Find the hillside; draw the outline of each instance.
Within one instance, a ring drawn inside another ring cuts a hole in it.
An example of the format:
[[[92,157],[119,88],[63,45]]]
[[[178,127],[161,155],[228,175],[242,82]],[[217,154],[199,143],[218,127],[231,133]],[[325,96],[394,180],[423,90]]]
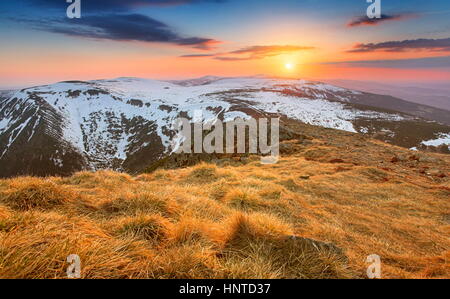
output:
[[[133,176],[112,171],[80,172],[68,177],[50,177],[44,178],[22,177],[0,180],[0,278],[65,278],[68,254],[77,254],[81,257],[83,278],[366,278],[366,256],[377,253],[381,258],[383,278],[449,278],[450,241],[448,237],[450,230],[450,156],[416,152],[383,143],[358,134],[291,122],[288,127],[303,135],[283,141],[281,162],[274,165],[261,165],[257,156],[225,157],[186,168],[158,169],[150,173]]]

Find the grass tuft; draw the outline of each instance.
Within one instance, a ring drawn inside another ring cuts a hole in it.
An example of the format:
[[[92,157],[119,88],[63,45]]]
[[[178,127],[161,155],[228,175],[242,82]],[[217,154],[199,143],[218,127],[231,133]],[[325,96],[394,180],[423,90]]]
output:
[[[173,202],[160,197],[156,193],[143,191],[143,192],[134,193],[126,192],[119,193],[117,197],[102,204],[101,208],[103,212],[109,215],[128,215],[151,214],[160,214],[167,215],[175,213],[177,209],[176,203]]]
[[[250,189],[246,190],[238,189],[231,189],[225,196],[223,200],[230,205],[235,208],[246,211],[249,210],[257,209],[261,207],[265,206],[265,202],[261,200],[256,192]]]
[[[120,223],[120,227],[119,232],[121,235],[128,236],[136,238],[140,238],[157,244],[165,240],[169,237],[170,228],[171,224],[166,219],[161,216],[157,215],[142,215],[134,217],[130,217],[123,219]]]
[[[202,163],[193,168],[187,179],[195,183],[210,183],[217,180],[219,177],[217,167],[218,166],[210,164]]]
[[[22,211],[36,209],[51,209],[73,200],[75,197],[75,193],[62,186],[60,186],[51,181],[34,178],[18,178],[12,180],[9,185],[9,190],[4,193],[1,197],[4,203],[14,209]]]

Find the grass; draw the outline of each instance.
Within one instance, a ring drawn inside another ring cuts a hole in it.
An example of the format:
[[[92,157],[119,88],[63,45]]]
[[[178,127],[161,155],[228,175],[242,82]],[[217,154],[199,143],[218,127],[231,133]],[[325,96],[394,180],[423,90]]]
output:
[[[394,164],[390,162],[393,154],[409,155],[408,151],[373,141],[369,142],[363,151],[346,151],[315,138],[309,150],[299,150],[294,155],[283,157],[283,162],[276,165],[262,165],[255,163],[218,166],[204,163],[188,168],[172,170],[158,170],[154,173],[135,176],[109,171],[77,173],[67,178],[47,178],[19,177],[0,181],[0,278],[66,278],[67,255],[77,254],[81,257],[83,278],[364,278],[368,264],[364,263],[368,255],[377,254],[381,257],[383,278],[450,278],[449,201],[450,196],[449,177],[430,176],[420,171],[424,165],[448,174],[450,162],[449,156],[430,154],[442,162],[425,164],[407,159]],[[340,142],[332,133],[329,139],[337,144],[349,144],[350,140]],[[347,161],[343,166],[329,162],[337,158]]]
[[[202,163],[194,168],[191,172],[187,178],[190,182],[205,183],[209,183],[217,180],[219,176],[217,168],[217,166],[204,163]]]
[[[13,180],[9,182],[8,191],[3,194],[3,201],[8,204],[12,208],[18,210],[47,209],[51,209],[61,205],[66,202],[74,199],[74,194],[68,189],[58,185],[51,181],[34,178],[27,178],[20,180]]]
[[[157,195],[156,192],[143,191],[139,192],[121,191],[115,195],[112,199],[106,201],[101,204],[100,208],[104,216],[130,215],[134,215],[150,213],[160,213],[166,215],[174,213],[177,208],[175,202],[168,201]]]
[[[170,223],[166,219],[161,216],[157,215],[139,215],[141,216],[128,217],[118,222],[120,227],[118,231],[120,236],[127,236],[133,238],[141,238],[141,239],[153,242],[157,244],[167,239],[170,229]]]
[[[262,201],[260,197],[254,192],[250,189],[245,190],[241,189],[232,189],[225,195],[224,200],[226,203],[237,209],[243,210],[245,211],[260,208],[258,207],[264,206],[267,202]]]

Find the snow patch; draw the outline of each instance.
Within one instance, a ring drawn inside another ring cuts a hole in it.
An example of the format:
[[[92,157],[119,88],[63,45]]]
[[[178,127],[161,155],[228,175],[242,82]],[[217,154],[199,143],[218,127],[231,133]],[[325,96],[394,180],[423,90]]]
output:
[[[436,147],[442,145],[448,145],[450,150],[450,133],[446,134],[447,133],[441,133],[438,138],[430,140],[424,141],[421,143],[427,146],[434,146]]]

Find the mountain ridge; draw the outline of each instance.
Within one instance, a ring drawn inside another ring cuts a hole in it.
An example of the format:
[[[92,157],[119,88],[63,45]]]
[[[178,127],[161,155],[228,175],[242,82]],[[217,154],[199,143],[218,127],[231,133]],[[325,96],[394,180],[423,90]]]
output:
[[[313,125],[372,135],[380,134],[380,139],[407,147],[420,147],[421,142],[440,138],[442,134],[450,133],[450,127],[406,113],[411,111],[411,104],[395,98],[369,94],[321,83],[304,80],[280,79],[257,77],[224,78],[208,76],[196,79],[176,81],[164,81],[126,77],[116,79],[83,81],[69,81],[23,89],[2,97],[0,101],[0,160],[3,166],[0,176],[23,174],[50,175],[54,174],[67,175],[80,170],[111,169],[135,173],[143,170],[147,166],[170,155],[175,145],[173,139],[176,133],[172,128],[173,121],[182,116],[193,118],[193,110],[203,110],[203,121],[218,119],[229,120],[238,117],[262,117],[269,115],[282,116]],[[408,126],[415,126],[421,133],[416,136],[404,132]],[[393,104],[398,111],[389,109]]]

